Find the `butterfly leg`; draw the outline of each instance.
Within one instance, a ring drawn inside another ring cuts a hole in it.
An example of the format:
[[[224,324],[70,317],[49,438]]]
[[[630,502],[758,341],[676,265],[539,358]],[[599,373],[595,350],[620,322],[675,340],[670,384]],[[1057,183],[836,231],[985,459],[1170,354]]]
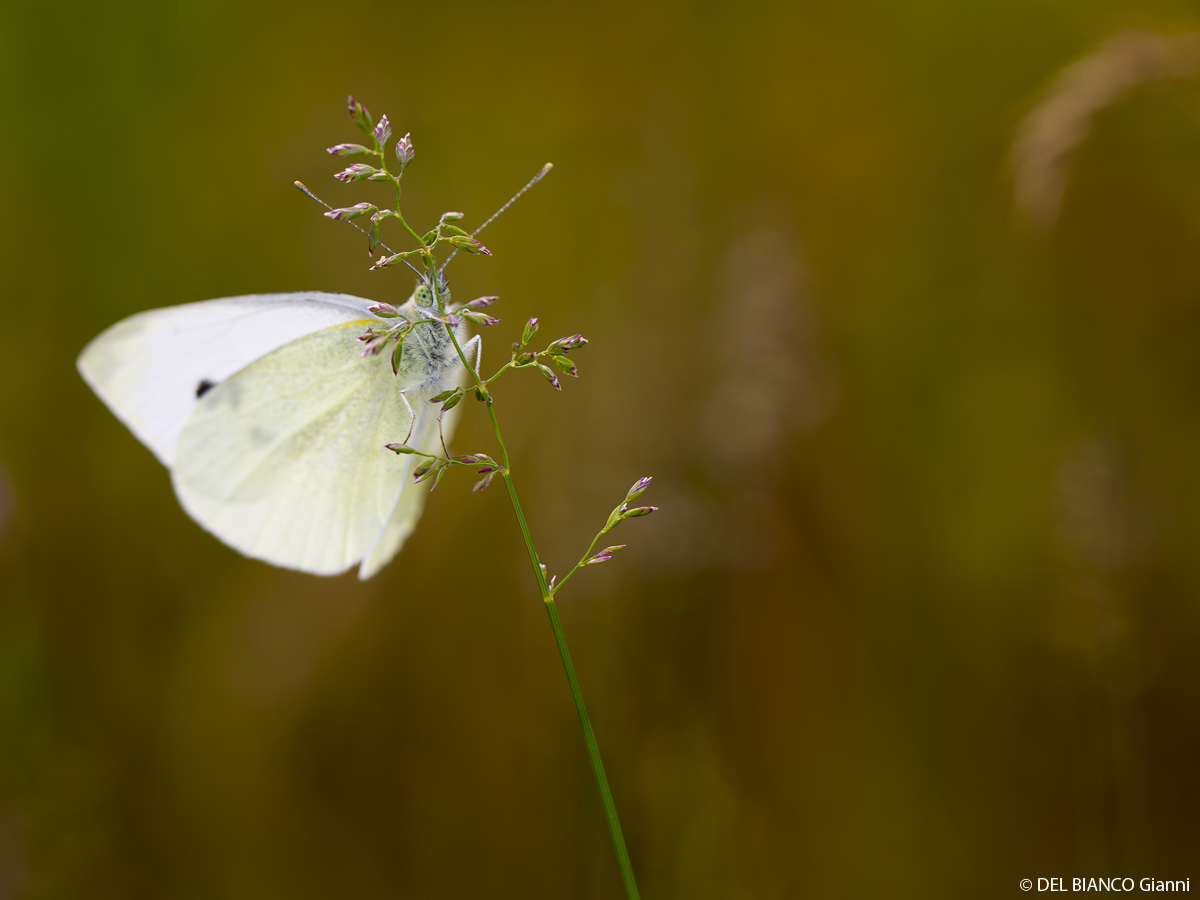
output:
[[[476,335],[463,345],[464,356],[468,354],[473,347],[475,355],[474,366],[475,370],[478,374],[481,362],[482,344],[481,335]]]
[[[440,414],[437,420],[439,437],[443,451],[446,457],[449,457],[449,452],[445,444],[444,435],[442,428],[442,418]]]
[[[410,415],[410,424],[409,429],[404,439],[401,443],[406,445],[412,433],[415,423],[415,413],[408,399],[403,391],[401,391],[400,396],[404,403]]]

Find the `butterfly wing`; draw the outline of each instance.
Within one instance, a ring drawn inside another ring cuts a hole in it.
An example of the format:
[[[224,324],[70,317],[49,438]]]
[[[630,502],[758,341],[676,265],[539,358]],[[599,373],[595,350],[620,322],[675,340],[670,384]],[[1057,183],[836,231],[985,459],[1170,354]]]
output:
[[[364,558],[360,566],[358,576],[361,581],[372,577],[397,554],[415,527],[423,509],[432,482],[414,484],[411,479],[407,479],[393,513],[373,546]],[[443,453],[442,443],[450,440],[460,409],[455,407],[443,415],[441,434],[438,428],[435,413],[420,417],[408,444],[425,453],[439,455]]]
[[[185,423],[207,391],[266,354],[309,333],[346,322],[375,318],[367,310],[372,301],[347,295],[316,292],[300,292],[223,298],[148,311],[131,316],[107,329],[85,347],[76,364],[83,378],[111,410],[167,467],[173,465],[176,443]]]
[[[360,566],[358,576],[361,581],[372,577],[398,553],[413,530],[423,510],[425,500],[432,488],[431,483],[415,484],[410,479],[402,489],[401,496],[392,515],[375,544],[364,558]],[[445,452],[445,445],[451,441],[462,407],[456,406],[441,414],[440,427],[436,414],[418,419],[408,443],[423,453],[439,455]],[[433,394],[454,386],[462,386],[467,375],[463,368],[456,366],[442,373],[438,384],[427,388],[426,394]],[[460,329],[457,335],[460,341],[465,338],[465,331]]]
[[[415,457],[392,454],[383,445],[403,440],[412,426],[412,445],[436,443],[436,410],[427,399],[442,388],[423,373],[394,376],[385,358],[360,356],[362,322],[334,326],[295,340],[241,370],[206,393],[179,434],[172,477],[181,505],[204,527],[245,555],[315,574],[337,574],[363,559],[373,547],[381,548],[372,572],[393,556],[419,514],[422,500],[405,488]],[[415,413],[414,422],[400,392],[404,392]]]

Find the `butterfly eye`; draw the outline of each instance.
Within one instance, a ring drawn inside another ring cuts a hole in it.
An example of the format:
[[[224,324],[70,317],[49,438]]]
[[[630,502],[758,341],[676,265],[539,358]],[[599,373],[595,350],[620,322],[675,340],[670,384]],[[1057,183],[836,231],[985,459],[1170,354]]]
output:
[[[414,295],[416,303],[419,307],[429,307],[432,303],[432,292],[427,285],[420,285],[416,290]]]

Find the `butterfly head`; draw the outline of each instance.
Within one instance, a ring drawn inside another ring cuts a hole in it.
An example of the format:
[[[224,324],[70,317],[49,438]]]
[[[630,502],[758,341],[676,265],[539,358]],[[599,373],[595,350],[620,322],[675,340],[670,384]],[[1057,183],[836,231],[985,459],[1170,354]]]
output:
[[[436,305],[438,299],[443,307],[449,306],[450,294],[447,281],[444,275],[438,270],[437,275],[437,301],[435,299],[430,276],[424,274],[418,281],[410,301],[421,309],[432,310]]]

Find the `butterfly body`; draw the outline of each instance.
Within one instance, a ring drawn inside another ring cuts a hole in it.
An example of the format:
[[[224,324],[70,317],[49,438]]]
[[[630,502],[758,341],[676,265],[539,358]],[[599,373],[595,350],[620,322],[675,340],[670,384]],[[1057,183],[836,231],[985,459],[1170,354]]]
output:
[[[370,312],[371,301],[339,294],[298,293],[227,298],[140,313],[116,324],[87,345],[78,361],[79,372],[105,403],[168,468],[181,505],[201,525],[245,555],[315,574],[335,574],[357,564],[361,578],[368,578],[397,553],[420,514],[427,491],[408,478],[415,458],[387,452],[383,444],[403,441],[425,453],[438,452],[452,422],[441,421],[429,398],[459,383],[464,370],[445,326],[435,321],[410,330],[394,372],[388,353],[363,355],[363,330],[387,323]],[[419,289],[398,311],[411,321],[430,318],[435,307]],[[455,334],[461,345],[466,329],[460,324]]]
[[[461,362],[445,328],[441,324],[431,324],[413,329],[409,338],[405,340],[397,375],[408,378],[425,378],[428,383],[441,382],[448,370],[461,368]],[[411,300],[398,309],[411,321],[430,318],[432,314],[429,309],[419,306]],[[461,345],[464,329],[461,325],[455,332]],[[445,388],[439,388],[434,394]]]

